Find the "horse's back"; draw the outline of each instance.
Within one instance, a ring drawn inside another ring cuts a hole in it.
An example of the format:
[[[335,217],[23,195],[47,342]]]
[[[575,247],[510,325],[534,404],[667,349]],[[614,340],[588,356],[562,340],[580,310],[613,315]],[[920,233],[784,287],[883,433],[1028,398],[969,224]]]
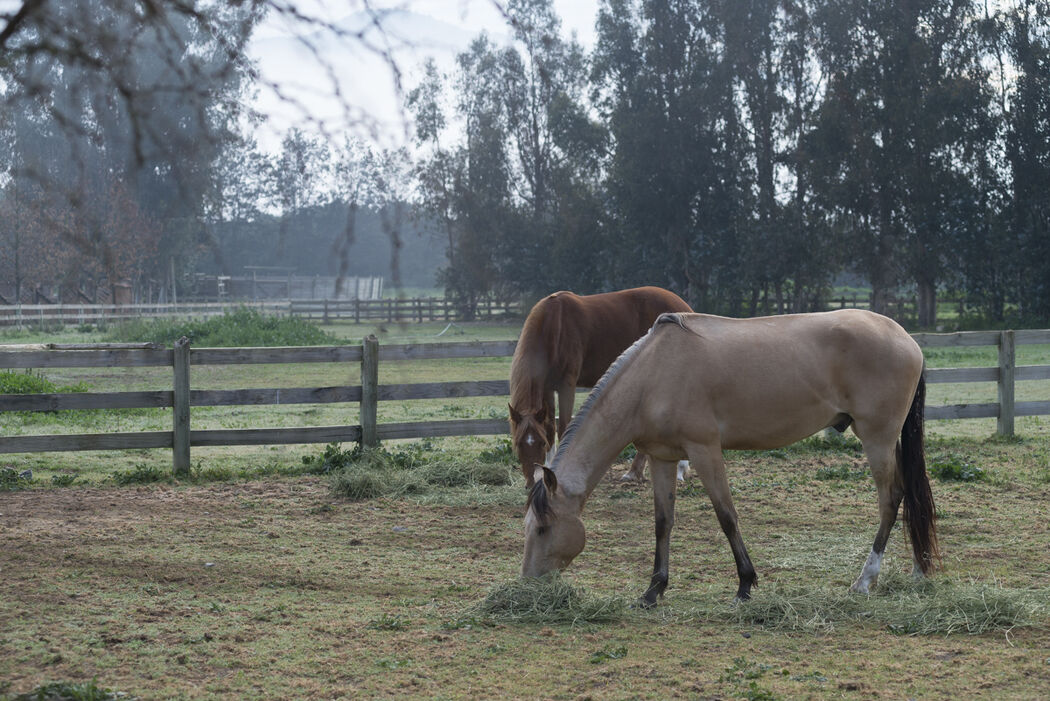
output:
[[[649,378],[653,406],[658,408],[653,420],[679,422],[670,415],[695,416],[697,424],[719,433],[724,447],[766,448],[791,443],[836,422],[843,413],[853,418],[886,415],[903,420],[922,370],[922,353],[912,338],[891,319],[863,310],[843,310],[832,312],[738,319],[699,314],[682,314],[666,319],[680,324],[659,324],[640,359],[644,364],[635,374]]]
[[[574,322],[579,334],[581,353],[578,386],[593,386],[617,357],[637,340],[646,334],[661,314],[671,312],[691,312],[689,305],[673,292],[657,287],[642,287],[613,292],[577,297]]]

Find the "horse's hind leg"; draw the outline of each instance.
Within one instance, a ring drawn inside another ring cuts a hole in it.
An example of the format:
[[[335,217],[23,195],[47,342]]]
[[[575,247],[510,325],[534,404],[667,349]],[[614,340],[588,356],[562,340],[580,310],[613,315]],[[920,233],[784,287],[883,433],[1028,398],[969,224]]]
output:
[[[688,450],[691,466],[697,473],[710,498],[720,525],[728,540],[735,559],[739,582],[736,598],[740,600],[749,600],[751,588],[757,584],[757,576],[746,549],[738,525],[738,518],[732,499],[729,484],[726,476],[723,456],[719,446],[698,446]]]
[[[654,495],[656,543],[653,572],[649,588],[643,596],[641,605],[648,608],[655,605],[658,598],[662,596],[668,584],[669,560],[669,544],[671,531],[673,527],[676,490],[674,462],[661,461],[650,458],[650,468]]]
[[[878,495],[880,522],[870,553],[859,576],[851,587],[851,591],[867,594],[877,581],[886,545],[895,522],[903,495],[903,488],[898,467],[899,457],[899,448],[895,440],[871,441],[863,441]]]
[[[644,453],[637,452],[628,471],[621,477],[621,481],[632,481],[641,482],[644,477],[644,470],[646,457]]]

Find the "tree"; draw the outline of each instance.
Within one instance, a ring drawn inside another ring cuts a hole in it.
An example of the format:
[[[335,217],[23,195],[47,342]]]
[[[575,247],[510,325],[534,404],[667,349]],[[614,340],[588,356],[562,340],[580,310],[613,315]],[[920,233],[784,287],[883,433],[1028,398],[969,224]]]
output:
[[[973,31],[976,7],[968,0],[934,0],[882,5],[859,2],[826,3],[818,15],[821,60],[827,72],[828,91],[808,145],[818,165],[817,175],[822,203],[850,242],[859,267],[873,286],[873,308],[885,312],[887,293],[903,281],[915,282],[918,292],[920,326],[934,323],[937,286],[948,278],[952,239],[960,234],[959,208],[975,196],[976,171],[968,167],[969,157],[987,147],[991,137],[985,119],[990,99],[980,46]]]
[[[1017,265],[1020,274],[1018,299],[1025,314],[1042,319],[1050,318],[1050,176],[1050,4],[1044,0],[1023,0],[1005,14],[1007,50],[1017,74],[1007,113],[1006,155],[1011,183],[1008,222],[1016,237]]]

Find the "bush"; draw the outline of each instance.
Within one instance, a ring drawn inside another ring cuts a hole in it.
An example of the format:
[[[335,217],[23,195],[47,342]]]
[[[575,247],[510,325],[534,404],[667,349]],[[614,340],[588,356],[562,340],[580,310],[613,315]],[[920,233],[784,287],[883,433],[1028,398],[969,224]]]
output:
[[[32,473],[27,470],[20,473],[13,469],[8,467],[4,467],[0,469],[0,491],[11,491],[25,488],[30,486],[33,482]]]
[[[0,394],[42,394],[76,392],[87,392],[87,385],[80,383],[73,385],[59,386],[41,374],[30,372],[0,371]]]
[[[129,470],[120,470],[111,474],[109,479],[118,485],[124,486],[134,484],[146,484],[160,482],[169,482],[173,480],[170,468],[166,469],[155,465],[140,464]]]
[[[929,472],[935,477],[943,481],[971,482],[984,480],[986,475],[983,469],[964,458],[954,455],[949,455],[933,460],[930,465]]]
[[[147,342],[170,346],[181,337],[186,336],[193,345],[208,347],[301,346],[335,344],[339,342],[335,337],[307,321],[297,317],[281,317],[265,315],[254,309],[241,308],[233,312],[203,320],[137,320],[114,327],[106,336],[106,340],[120,342]]]

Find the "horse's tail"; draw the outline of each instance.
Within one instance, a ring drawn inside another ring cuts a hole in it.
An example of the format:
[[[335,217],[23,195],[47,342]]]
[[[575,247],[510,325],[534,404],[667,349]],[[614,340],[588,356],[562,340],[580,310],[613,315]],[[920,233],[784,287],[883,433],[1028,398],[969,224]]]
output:
[[[900,464],[903,484],[903,514],[909,530],[915,560],[924,574],[929,574],[934,568],[934,562],[939,556],[935,524],[935,507],[925,465],[923,419],[925,400],[925,379],[923,373],[919,380],[911,407],[903,426],[901,436]]]

